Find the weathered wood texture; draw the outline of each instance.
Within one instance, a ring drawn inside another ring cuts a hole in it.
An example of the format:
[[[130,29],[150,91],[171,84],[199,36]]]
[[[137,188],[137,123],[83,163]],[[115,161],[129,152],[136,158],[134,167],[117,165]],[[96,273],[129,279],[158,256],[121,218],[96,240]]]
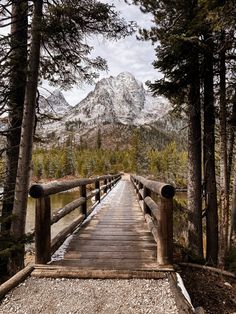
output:
[[[95,196],[95,204],[99,203],[104,194],[101,196],[100,182],[103,181],[103,188],[106,193],[121,179],[121,174],[113,175],[102,176],[91,179],[87,179],[73,180],[65,182],[57,182],[41,185],[36,184],[32,185],[29,192],[32,197],[36,198],[36,208],[35,231],[35,249],[36,255],[35,259],[37,263],[45,264],[50,261],[52,252],[53,254],[66,239],[83,221],[91,212],[94,208],[94,206],[87,208],[87,200],[88,200]],[[71,189],[76,187],[80,187],[80,198],[68,204],[64,207],[58,210],[58,212],[51,218],[50,195],[63,191]],[[51,241],[51,226],[55,223],[78,207],[80,207],[82,215],[73,221],[70,226],[65,228]],[[91,185],[93,182],[96,188],[89,193],[87,193],[87,184]]]
[[[139,176],[131,175],[131,180],[138,195],[139,203],[144,213],[149,229],[152,233],[157,243],[157,261],[158,265],[163,265],[172,264],[173,256],[173,197],[175,193],[174,187],[168,184],[163,183],[149,180]]]
[[[47,195],[47,197],[38,199],[36,201],[35,230],[35,257],[36,263],[47,263],[51,258],[51,210],[50,199]]]
[[[32,265],[26,267],[17,273],[12,277],[1,285],[0,286],[0,300],[12,289],[22,282],[26,278],[27,278],[34,269],[34,266]]]
[[[119,173],[115,175],[99,176],[100,177],[92,178],[78,179],[74,180],[53,182],[46,184],[34,184],[30,187],[29,194],[34,198],[41,198],[50,195],[69,190],[80,186],[84,186],[95,183],[97,181],[102,181],[109,180],[109,182],[111,182],[120,177]]]
[[[108,197],[112,199],[111,203],[108,199],[104,200],[99,211],[78,233],[74,235],[68,247],[63,260],[53,262],[53,265],[70,266],[76,267],[80,269],[96,270],[158,270],[156,251],[156,243],[150,231],[149,231],[142,212],[139,206],[134,190],[130,181],[122,179]]]
[[[143,177],[134,175],[136,176],[131,176],[133,180],[136,180],[137,184],[137,189],[140,189],[145,188],[163,197],[164,198],[173,198],[173,197],[175,194],[175,188],[171,185],[166,183],[150,180],[147,179]],[[147,196],[149,195],[145,195],[144,198]]]
[[[97,279],[131,279],[135,278],[144,279],[158,279],[167,278],[168,274],[168,270],[166,271],[152,271],[118,270],[94,270],[80,269],[73,267],[62,266],[50,265],[35,265],[35,269],[31,274],[31,276],[36,277],[40,277],[63,278],[71,278],[90,279],[88,278]]]

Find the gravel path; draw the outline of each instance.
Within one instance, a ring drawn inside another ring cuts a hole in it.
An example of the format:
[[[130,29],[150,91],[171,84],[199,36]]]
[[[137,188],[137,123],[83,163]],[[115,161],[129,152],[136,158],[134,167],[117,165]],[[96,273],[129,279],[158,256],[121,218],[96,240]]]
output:
[[[179,314],[169,284],[168,279],[150,280],[142,280],[138,279],[126,280],[97,280],[65,279],[56,279],[36,278],[30,277],[8,294],[2,301],[0,305],[0,314],[9,314],[13,313],[22,314],[32,314],[36,313],[51,314],[70,314],[74,313],[91,314],[95,313],[110,314],[137,314],[141,313],[160,314]]]

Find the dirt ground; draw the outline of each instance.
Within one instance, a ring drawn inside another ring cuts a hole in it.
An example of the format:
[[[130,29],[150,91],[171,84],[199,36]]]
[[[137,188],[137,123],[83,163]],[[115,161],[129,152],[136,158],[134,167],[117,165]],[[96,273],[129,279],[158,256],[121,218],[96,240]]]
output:
[[[199,307],[203,307],[206,313],[215,314],[236,314],[236,280],[229,277],[226,277],[208,270],[201,270],[188,267],[181,267],[180,275],[183,279],[186,288],[190,295],[192,303],[194,308]]]

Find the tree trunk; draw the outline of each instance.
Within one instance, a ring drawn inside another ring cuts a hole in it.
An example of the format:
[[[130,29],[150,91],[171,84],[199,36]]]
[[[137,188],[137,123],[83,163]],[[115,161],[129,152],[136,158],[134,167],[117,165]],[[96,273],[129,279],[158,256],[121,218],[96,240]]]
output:
[[[229,227],[229,184],[228,159],[227,142],[228,144],[227,132],[226,117],[227,119],[226,96],[226,76],[225,53],[225,35],[222,31],[221,39],[220,62],[220,110],[219,114],[220,126],[220,199],[221,203],[220,228],[220,239],[219,262],[220,265],[224,265],[225,257],[228,249]]]
[[[12,52],[10,56],[10,62],[11,66],[10,77],[9,108],[8,119],[8,128],[6,150],[6,175],[3,189],[3,193],[2,216],[3,220],[1,227],[2,236],[6,239],[9,235],[11,226],[11,217],[13,208],[16,179],[17,169],[17,164],[19,155],[20,135],[22,122],[23,108],[25,93],[27,66],[27,43],[28,21],[28,1],[24,0],[19,0],[17,1],[13,1],[12,6],[11,35],[11,46]],[[7,272],[7,262],[5,262],[0,264],[4,271],[5,275]]]
[[[190,89],[189,93],[188,116],[189,123],[188,134],[188,214],[189,218],[188,225],[188,236],[189,248],[193,258],[196,259],[202,259],[203,257],[202,223],[202,211],[201,188],[201,117],[200,94],[199,64],[198,59],[198,53],[192,51],[193,59],[191,60]]]
[[[236,241],[236,168],[234,171],[234,180],[233,191],[232,202],[231,219],[230,237],[231,242],[232,241]]]
[[[213,47],[212,34],[207,34],[204,39],[205,39],[206,50],[204,56],[204,126],[204,139],[203,143],[204,147],[203,151],[204,153],[204,172],[205,192],[206,214],[206,231],[207,247],[206,258],[208,264],[217,264],[218,256],[218,224],[217,201],[215,166],[215,118],[214,97],[213,74]]]
[[[235,136],[236,122],[236,90],[233,99],[233,103],[232,116],[230,120],[231,127],[230,130],[230,136],[229,165],[230,169],[228,169],[229,173],[229,179],[230,177],[232,160],[234,143]],[[234,169],[234,181],[233,192],[231,210],[231,217],[230,236],[230,244],[232,243],[232,239],[234,242],[236,239],[236,166]]]
[[[42,14],[43,0],[34,0],[34,14],[32,24],[31,49],[30,52],[28,73],[24,106],[23,121],[22,125],[20,147],[16,184],[13,212],[14,218],[12,222],[11,231],[14,238],[22,244],[11,258],[11,273],[14,273],[23,267],[24,261],[24,247],[22,239],[25,233],[25,226],[28,190],[30,175],[30,171],[32,155],[33,138],[35,125],[36,99],[38,79],[40,56],[41,32],[40,30],[42,18]]]

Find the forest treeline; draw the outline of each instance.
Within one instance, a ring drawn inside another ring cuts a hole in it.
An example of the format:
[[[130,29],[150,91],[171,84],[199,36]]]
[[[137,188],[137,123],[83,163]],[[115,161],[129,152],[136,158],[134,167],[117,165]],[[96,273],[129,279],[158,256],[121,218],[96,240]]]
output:
[[[36,149],[33,154],[33,159],[32,174],[35,180],[55,179],[69,176],[90,177],[90,176],[122,172],[143,174],[148,176],[153,179],[158,179],[163,181],[170,182],[177,187],[186,188],[187,184],[187,177],[186,173],[187,163],[187,152],[178,150],[175,142],[171,142],[165,149],[159,150],[152,150],[141,153],[134,147],[131,149],[122,150],[90,149],[83,149],[72,147],[45,149]]]

